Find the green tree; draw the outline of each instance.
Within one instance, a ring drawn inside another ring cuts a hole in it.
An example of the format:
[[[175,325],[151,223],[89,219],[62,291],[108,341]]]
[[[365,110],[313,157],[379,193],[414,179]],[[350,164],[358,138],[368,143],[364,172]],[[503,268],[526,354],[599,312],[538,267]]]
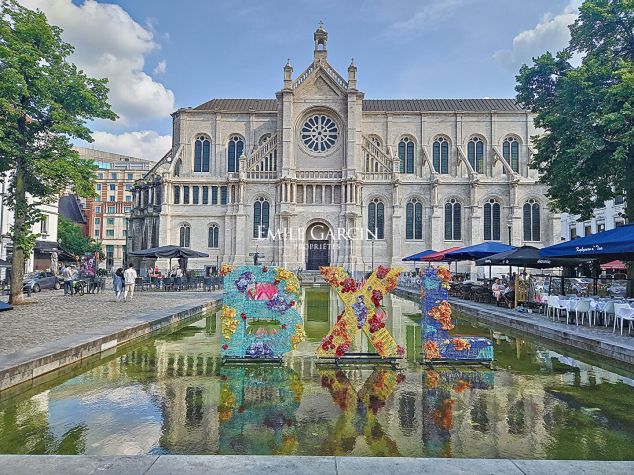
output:
[[[537,152],[533,157],[532,166],[541,172],[541,181],[548,186],[548,194],[556,210],[581,215],[582,220],[592,215],[593,208],[604,207],[604,201],[622,195],[626,198],[626,216],[633,223],[634,213],[634,0],[586,0],[580,8],[579,17],[570,28],[571,40],[568,47],[555,55],[548,52],[534,59],[531,66],[523,65],[517,77],[518,102],[536,113],[535,125],[543,129],[543,134],[535,138]],[[583,58],[579,66],[571,64],[571,58]]]
[[[32,226],[42,218],[37,206],[68,188],[82,197],[94,194],[93,185],[94,176],[92,163],[79,159],[78,153],[73,150],[69,140],[75,138],[92,141],[90,130],[85,122],[96,118],[117,119],[107,101],[107,79],[92,79],[67,60],[74,48],[61,40],[61,28],[49,25],[44,14],[26,9],[13,0],[1,0],[0,8],[0,172],[9,177],[9,189],[5,201],[14,211],[14,221],[11,231],[14,248],[13,254],[10,303],[17,304],[24,302],[22,293],[25,257],[33,249],[37,235],[32,232]]]
[[[100,243],[84,235],[80,227],[76,225],[71,221],[63,216],[59,216],[58,221],[58,242],[62,248],[76,256],[81,256],[87,253],[93,253],[98,252],[102,255],[102,248]]]

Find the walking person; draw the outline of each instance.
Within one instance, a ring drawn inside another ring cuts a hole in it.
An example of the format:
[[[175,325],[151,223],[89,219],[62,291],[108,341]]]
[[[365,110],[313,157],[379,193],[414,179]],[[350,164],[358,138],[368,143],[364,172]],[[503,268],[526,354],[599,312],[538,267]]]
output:
[[[67,296],[72,296],[73,290],[72,292],[72,287],[73,273],[71,268],[70,266],[68,267],[64,267],[62,274],[62,275],[64,282],[64,295]]]
[[[129,267],[124,272],[125,291],[124,292],[124,301],[128,302],[128,298],[131,300],[133,296],[135,283],[137,277],[137,273],[133,266],[133,264],[129,264]]]
[[[115,298],[118,303],[121,299],[121,295],[124,287],[124,275],[123,268],[118,268],[115,273],[113,277],[113,285],[115,294]]]

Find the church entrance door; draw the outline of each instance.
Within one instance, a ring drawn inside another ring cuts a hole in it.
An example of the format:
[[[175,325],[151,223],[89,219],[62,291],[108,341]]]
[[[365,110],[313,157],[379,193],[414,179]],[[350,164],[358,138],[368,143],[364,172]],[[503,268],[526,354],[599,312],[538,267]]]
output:
[[[329,257],[329,240],[308,240],[308,253],[307,270],[319,270],[319,266],[327,266],[330,264]]]

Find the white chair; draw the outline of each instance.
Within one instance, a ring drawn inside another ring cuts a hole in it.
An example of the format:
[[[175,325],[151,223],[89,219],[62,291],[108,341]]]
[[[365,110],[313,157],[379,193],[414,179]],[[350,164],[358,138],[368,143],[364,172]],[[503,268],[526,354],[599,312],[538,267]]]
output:
[[[621,321],[620,325],[621,335],[623,334],[623,330],[624,320],[628,320],[628,335],[630,334],[633,322],[634,322],[634,313],[632,307],[628,304],[620,304],[616,303],[618,304],[614,304],[614,312],[615,316],[613,333],[616,331],[617,320]]]
[[[555,320],[555,311],[557,316],[557,321],[559,321],[561,314],[561,310],[566,310],[566,308],[563,304],[558,296],[550,296],[548,301],[549,303],[549,309],[551,309],[553,313],[553,320]]]
[[[607,328],[609,326],[611,319],[610,315],[614,315],[615,309],[614,307],[615,303],[612,299],[606,303],[606,304],[601,312],[603,319],[604,324]]]
[[[581,321],[582,327],[584,322],[584,318],[587,314],[589,322],[589,325],[592,326],[592,322],[590,316],[590,299],[579,299],[576,303],[574,308],[575,314],[575,321],[576,325],[579,325],[579,315],[581,315]]]

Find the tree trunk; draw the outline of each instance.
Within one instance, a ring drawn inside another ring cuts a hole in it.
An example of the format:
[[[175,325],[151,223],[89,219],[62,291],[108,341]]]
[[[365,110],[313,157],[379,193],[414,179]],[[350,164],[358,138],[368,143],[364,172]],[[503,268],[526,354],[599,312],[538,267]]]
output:
[[[24,251],[20,246],[24,236],[24,229],[26,218],[26,211],[28,204],[26,201],[26,196],[24,184],[24,174],[21,161],[18,161],[16,165],[15,186],[15,196],[13,236],[12,238],[14,247],[13,251],[11,281],[11,294],[9,298],[9,303],[13,305],[24,304],[23,286],[25,263],[25,255]]]
[[[630,147],[626,168],[626,177],[630,177],[626,182],[626,188],[624,193],[626,206],[625,211],[627,222],[629,224],[634,224],[634,180],[631,179],[634,175],[634,147]],[[634,261],[625,262],[627,271],[627,276],[626,295],[630,297],[634,296]]]

